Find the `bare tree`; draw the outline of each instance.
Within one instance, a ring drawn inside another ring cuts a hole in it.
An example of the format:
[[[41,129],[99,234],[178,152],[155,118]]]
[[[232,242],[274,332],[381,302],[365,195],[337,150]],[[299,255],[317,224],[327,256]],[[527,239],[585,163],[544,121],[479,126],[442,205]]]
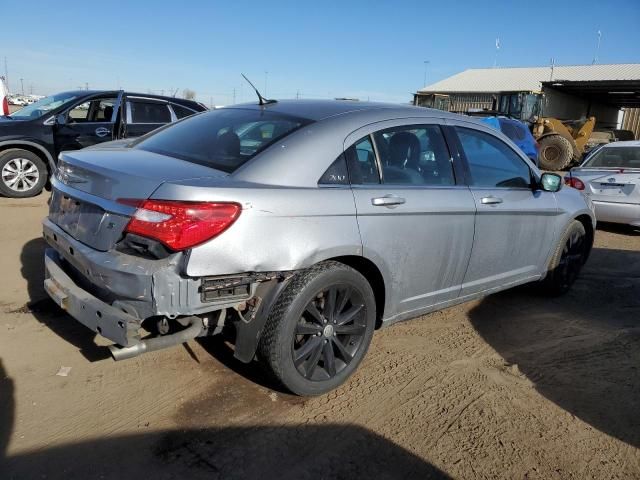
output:
[[[187,89],[184,89],[182,93],[184,98],[190,100],[194,100],[196,96],[196,92],[190,89],[186,88]]]

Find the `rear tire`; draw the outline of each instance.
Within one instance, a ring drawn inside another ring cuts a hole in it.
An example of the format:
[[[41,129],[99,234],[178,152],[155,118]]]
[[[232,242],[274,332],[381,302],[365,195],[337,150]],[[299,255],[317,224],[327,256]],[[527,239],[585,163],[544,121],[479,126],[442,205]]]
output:
[[[567,292],[571,287],[577,278],[586,260],[589,249],[588,240],[584,226],[581,222],[574,220],[567,228],[563,234],[557,246],[549,266],[549,270],[541,285],[544,292],[550,295],[555,296],[561,295]]]
[[[22,149],[9,149],[0,153],[0,193],[6,197],[15,198],[20,198],[31,197],[39,194],[42,190],[46,183],[48,174],[46,165],[39,156],[30,151]]]
[[[570,142],[565,138],[558,134],[554,134],[542,138],[539,141],[540,150],[539,155],[539,167],[545,170],[558,171],[567,167],[571,162],[573,158],[573,148]]]
[[[257,355],[276,380],[293,393],[305,396],[323,394],[341,385],[357,368],[367,351],[375,328],[376,306],[373,291],[367,280],[357,271],[341,263],[328,261],[316,265],[295,275],[278,299],[267,321],[260,340]]]

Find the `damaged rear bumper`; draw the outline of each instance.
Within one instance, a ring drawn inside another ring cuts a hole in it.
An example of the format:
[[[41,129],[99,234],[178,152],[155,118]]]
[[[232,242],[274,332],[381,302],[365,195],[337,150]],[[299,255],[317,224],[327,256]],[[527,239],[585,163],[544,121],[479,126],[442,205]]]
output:
[[[277,298],[295,272],[268,272],[197,278],[180,276],[182,253],[160,260],[143,259],[112,250],[105,252],[93,249],[77,241],[48,219],[43,221],[43,235],[51,247],[45,251],[45,288],[50,297],[74,318],[87,327],[123,347],[137,347],[126,352],[113,353],[114,358],[125,358],[174,344],[188,333],[190,337],[220,333],[225,318],[234,323],[236,335],[234,356],[244,362],[250,362],[253,358],[266,320]],[[164,317],[176,320],[187,328],[177,333],[141,341],[140,332],[143,321],[151,317]],[[224,309],[233,315],[224,315]]]
[[[119,345],[130,346],[140,341],[139,331],[141,320],[126,313],[121,309],[111,306],[92,295],[78,286],[68,274],[63,270],[59,254],[53,248],[48,248],[45,252],[45,276],[44,287],[50,297],[64,310],[82,324]]]

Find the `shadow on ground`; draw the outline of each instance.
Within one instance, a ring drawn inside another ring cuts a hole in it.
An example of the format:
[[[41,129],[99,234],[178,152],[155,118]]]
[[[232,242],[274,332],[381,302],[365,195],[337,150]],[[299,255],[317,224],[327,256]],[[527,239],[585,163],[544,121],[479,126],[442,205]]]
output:
[[[0,478],[4,478],[2,474],[3,463],[13,428],[15,411],[14,386],[12,379],[8,377],[3,366],[2,360],[0,360]]]
[[[6,452],[14,418],[13,382],[7,378],[0,362],[0,469],[0,479],[45,478],[49,479],[130,478],[246,479],[254,478],[271,479],[340,478],[345,479],[368,478],[384,479],[409,478],[431,479],[450,478],[441,471],[408,451],[361,427],[346,425],[255,426],[155,432],[85,441],[7,457]]]
[[[640,448],[640,252],[595,248],[579,279],[568,294],[557,298],[538,296],[525,289],[510,290],[486,298],[470,311],[470,319],[479,333],[508,363],[515,364],[533,382],[540,393],[567,411],[601,431]]]
[[[82,325],[63,311],[48,296],[44,290],[44,252],[47,246],[43,238],[37,238],[29,241],[24,245],[21,254],[21,273],[26,282],[30,301],[22,310],[32,313],[37,320],[45,325],[64,340],[76,346],[89,361],[94,361],[109,358],[108,348],[96,345],[94,341],[95,333]]]

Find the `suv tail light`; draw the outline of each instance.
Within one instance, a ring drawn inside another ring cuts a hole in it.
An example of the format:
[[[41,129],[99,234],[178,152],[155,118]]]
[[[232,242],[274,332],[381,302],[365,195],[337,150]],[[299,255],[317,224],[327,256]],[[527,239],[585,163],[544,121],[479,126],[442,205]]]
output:
[[[10,114],[8,101],[7,96],[4,96],[2,103],[2,107],[3,115],[7,116],[8,115]]]
[[[579,178],[568,175],[569,176],[565,176],[564,180],[565,184],[571,187],[575,188],[579,190],[583,190],[585,189],[585,185]]]
[[[188,249],[216,237],[232,225],[241,213],[241,205],[234,203],[188,202],[164,200],[140,200],[120,199],[120,203],[137,206],[137,210],[125,228],[125,232],[132,233],[157,240],[175,251]]]

